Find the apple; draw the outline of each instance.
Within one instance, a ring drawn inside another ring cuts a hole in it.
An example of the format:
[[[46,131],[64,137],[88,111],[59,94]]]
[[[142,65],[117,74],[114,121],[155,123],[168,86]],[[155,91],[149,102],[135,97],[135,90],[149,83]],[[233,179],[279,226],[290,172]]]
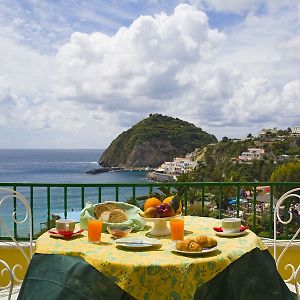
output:
[[[156,207],[156,212],[158,217],[161,218],[166,217],[170,217],[172,213],[172,209],[170,205],[165,203],[162,204]]]

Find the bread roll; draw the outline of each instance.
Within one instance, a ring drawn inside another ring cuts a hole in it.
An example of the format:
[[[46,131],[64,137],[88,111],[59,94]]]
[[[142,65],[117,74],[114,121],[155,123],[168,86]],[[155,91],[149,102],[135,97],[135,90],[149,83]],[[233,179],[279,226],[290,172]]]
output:
[[[100,219],[104,222],[117,223],[122,223],[128,220],[128,218],[126,214],[122,208],[117,205],[113,203],[106,203],[104,204],[99,204],[95,206],[95,211],[94,209],[95,217],[99,219]]]
[[[110,217],[111,212],[109,211],[106,211],[102,212],[99,218],[102,222],[108,222]]]
[[[113,210],[118,209],[124,211],[122,208],[117,205],[113,203],[105,203],[104,206],[105,204],[107,208],[112,211]]]
[[[122,223],[128,220],[127,216],[122,210],[114,209],[116,210],[112,210],[110,213],[108,222],[113,223]]]
[[[176,248],[181,251],[191,251],[189,252],[197,251],[201,251],[202,249],[200,245],[193,240],[191,239],[185,239],[187,240],[179,241],[176,244]]]
[[[110,211],[110,209],[106,206],[108,205],[103,204],[99,204],[95,206],[95,212],[94,210],[95,216],[96,218],[100,218],[101,214],[104,212]]]
[[[202,248],[211,248],[217,246],[217,241],[215,239],[205,236],[198,236],[194,238],[195,242],[199,244]]]
[[[202,251],[202,247],[197,243],[193,241],[189,244],[189,248],[188,246],[189,250],[187,251]]]

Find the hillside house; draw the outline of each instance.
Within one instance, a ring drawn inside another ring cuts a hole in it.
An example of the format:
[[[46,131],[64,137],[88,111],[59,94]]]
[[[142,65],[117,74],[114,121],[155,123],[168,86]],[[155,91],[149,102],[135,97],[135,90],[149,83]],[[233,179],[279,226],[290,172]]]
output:
[[[261,157],[264,153],[264,149],[262,148],[247,148],[249,149],[245,152],[242,152],[240,156],[239,157],[239,162],[250,162],[254,160],[260,159]]]
[[[300,126],[295,126],[291,128],[291,134],[295,136],[300,136]]]
[[[172,175],[178,175],[183,173],[187,173],[191,171],[197,166],[197,162],[192,161],[191,158],[187,157],[183,158],[177,158],[179,157],[175,158],[174,158],[173,162],[167,162],[163,163],[160,167],[160,169],[163,169],[165,174]]]

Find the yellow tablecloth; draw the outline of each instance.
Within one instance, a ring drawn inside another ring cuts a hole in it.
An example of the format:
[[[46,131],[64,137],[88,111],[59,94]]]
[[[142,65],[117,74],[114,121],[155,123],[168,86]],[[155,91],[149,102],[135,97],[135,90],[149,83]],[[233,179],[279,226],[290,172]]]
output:
[[[117,285],[134,297],[138,299],[193,299],[196,289],[202,284],[210,280],[220,272],[226,268],[229,264],[251,250],[257,247],[263,250],[268,249],[255,234],[249,230],[241,237],[232,238],[218,237],[212,227],[220,226],[220,220],[210,218],[185,216],[185,224],[186,238],[199,235],[205,235],[213,237],[218,241],[218,250],[212,253],[208,253],[200,257],[188,257],[177,254],[171,251],[173,244],[170,238],[159,238],[164,245],[159,250],[133,251],[125,250],[118,247],[111,238],[109,234],[102,234],[102,243],[98,245],[87,242],[87,231],[83,232],[84,237],[80,237],[69,240],[59,239],[50,237],[48,232],[39,237],[36,243],[36,253],[47,254],[54,254],[79,256],[107,276],[113,279]],[[138,237],[145,236],[146,231],[141,231],[137,233],[132,233],[131,236]]]

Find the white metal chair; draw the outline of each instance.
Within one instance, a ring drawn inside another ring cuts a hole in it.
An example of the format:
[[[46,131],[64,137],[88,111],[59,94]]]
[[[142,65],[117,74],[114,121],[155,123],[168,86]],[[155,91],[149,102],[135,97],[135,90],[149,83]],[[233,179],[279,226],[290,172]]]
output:
[[[9,236],[14,245],[14,248],[17,248],[25,259],[28,265],[33,253],[32,226],[32,216],[30,207],[26,199],[23,195],[18,192],[11,189],[5,188],[0,188],[0,225],[2,230],[4,229],[5,233]],[[12,221],[17,224],[28,224],[29,230],[29,243],[25,243],[29,246],[29,253],[26,253],[23,246],[17,241],[6,223],[5,224],[4,218],[1,217],[1,211],[4,203],[9,201],[13,201],[15,199],[20,202],[25,209],[25,217],[21,220],[17,220],[15,211],[11,215]],[[0,295],[7,297],[8,300],[12,299],[16,299],[17,296],[15,291],[19,289],[22,279],[18,278],[16,271],[23,269],[22,265],[18,263],[13,266],[10,265],[2,259],[0,259],[0,278],[8,275],[8,284],[4,286],[0,286]]]
[[[286,225],[290,223],[293,219],[293,215],[291,211],[289,211],[289,219],[285,221],[283,220],[280,214],[280,207],[283,205],[284,201],[290,198],[294,198],[299,204],[300,202],[300,188],[296,188],[289,191],[282,195],[276,204],[274,212],[274,258],[276,262],[277,270],[279,266],[282,258],[288,249],[293,243],[299,234],[300,232],[300,225],[299,227],[294,235],[291,240],[288,241],[284,246],[282,251],[277,258],[277,248],[280,242],[277,238],[277,229],[279,223]],[[300,300],[300,286],[298,282],[299,278],[300,268],[300,264],[296,267],[289,263],[284,266],[286,270],[290,269],[291,275],[289,278],[284,280],[290,289],[297,294],[297,299]],[[299,254],[298,258],[300,257]]]

